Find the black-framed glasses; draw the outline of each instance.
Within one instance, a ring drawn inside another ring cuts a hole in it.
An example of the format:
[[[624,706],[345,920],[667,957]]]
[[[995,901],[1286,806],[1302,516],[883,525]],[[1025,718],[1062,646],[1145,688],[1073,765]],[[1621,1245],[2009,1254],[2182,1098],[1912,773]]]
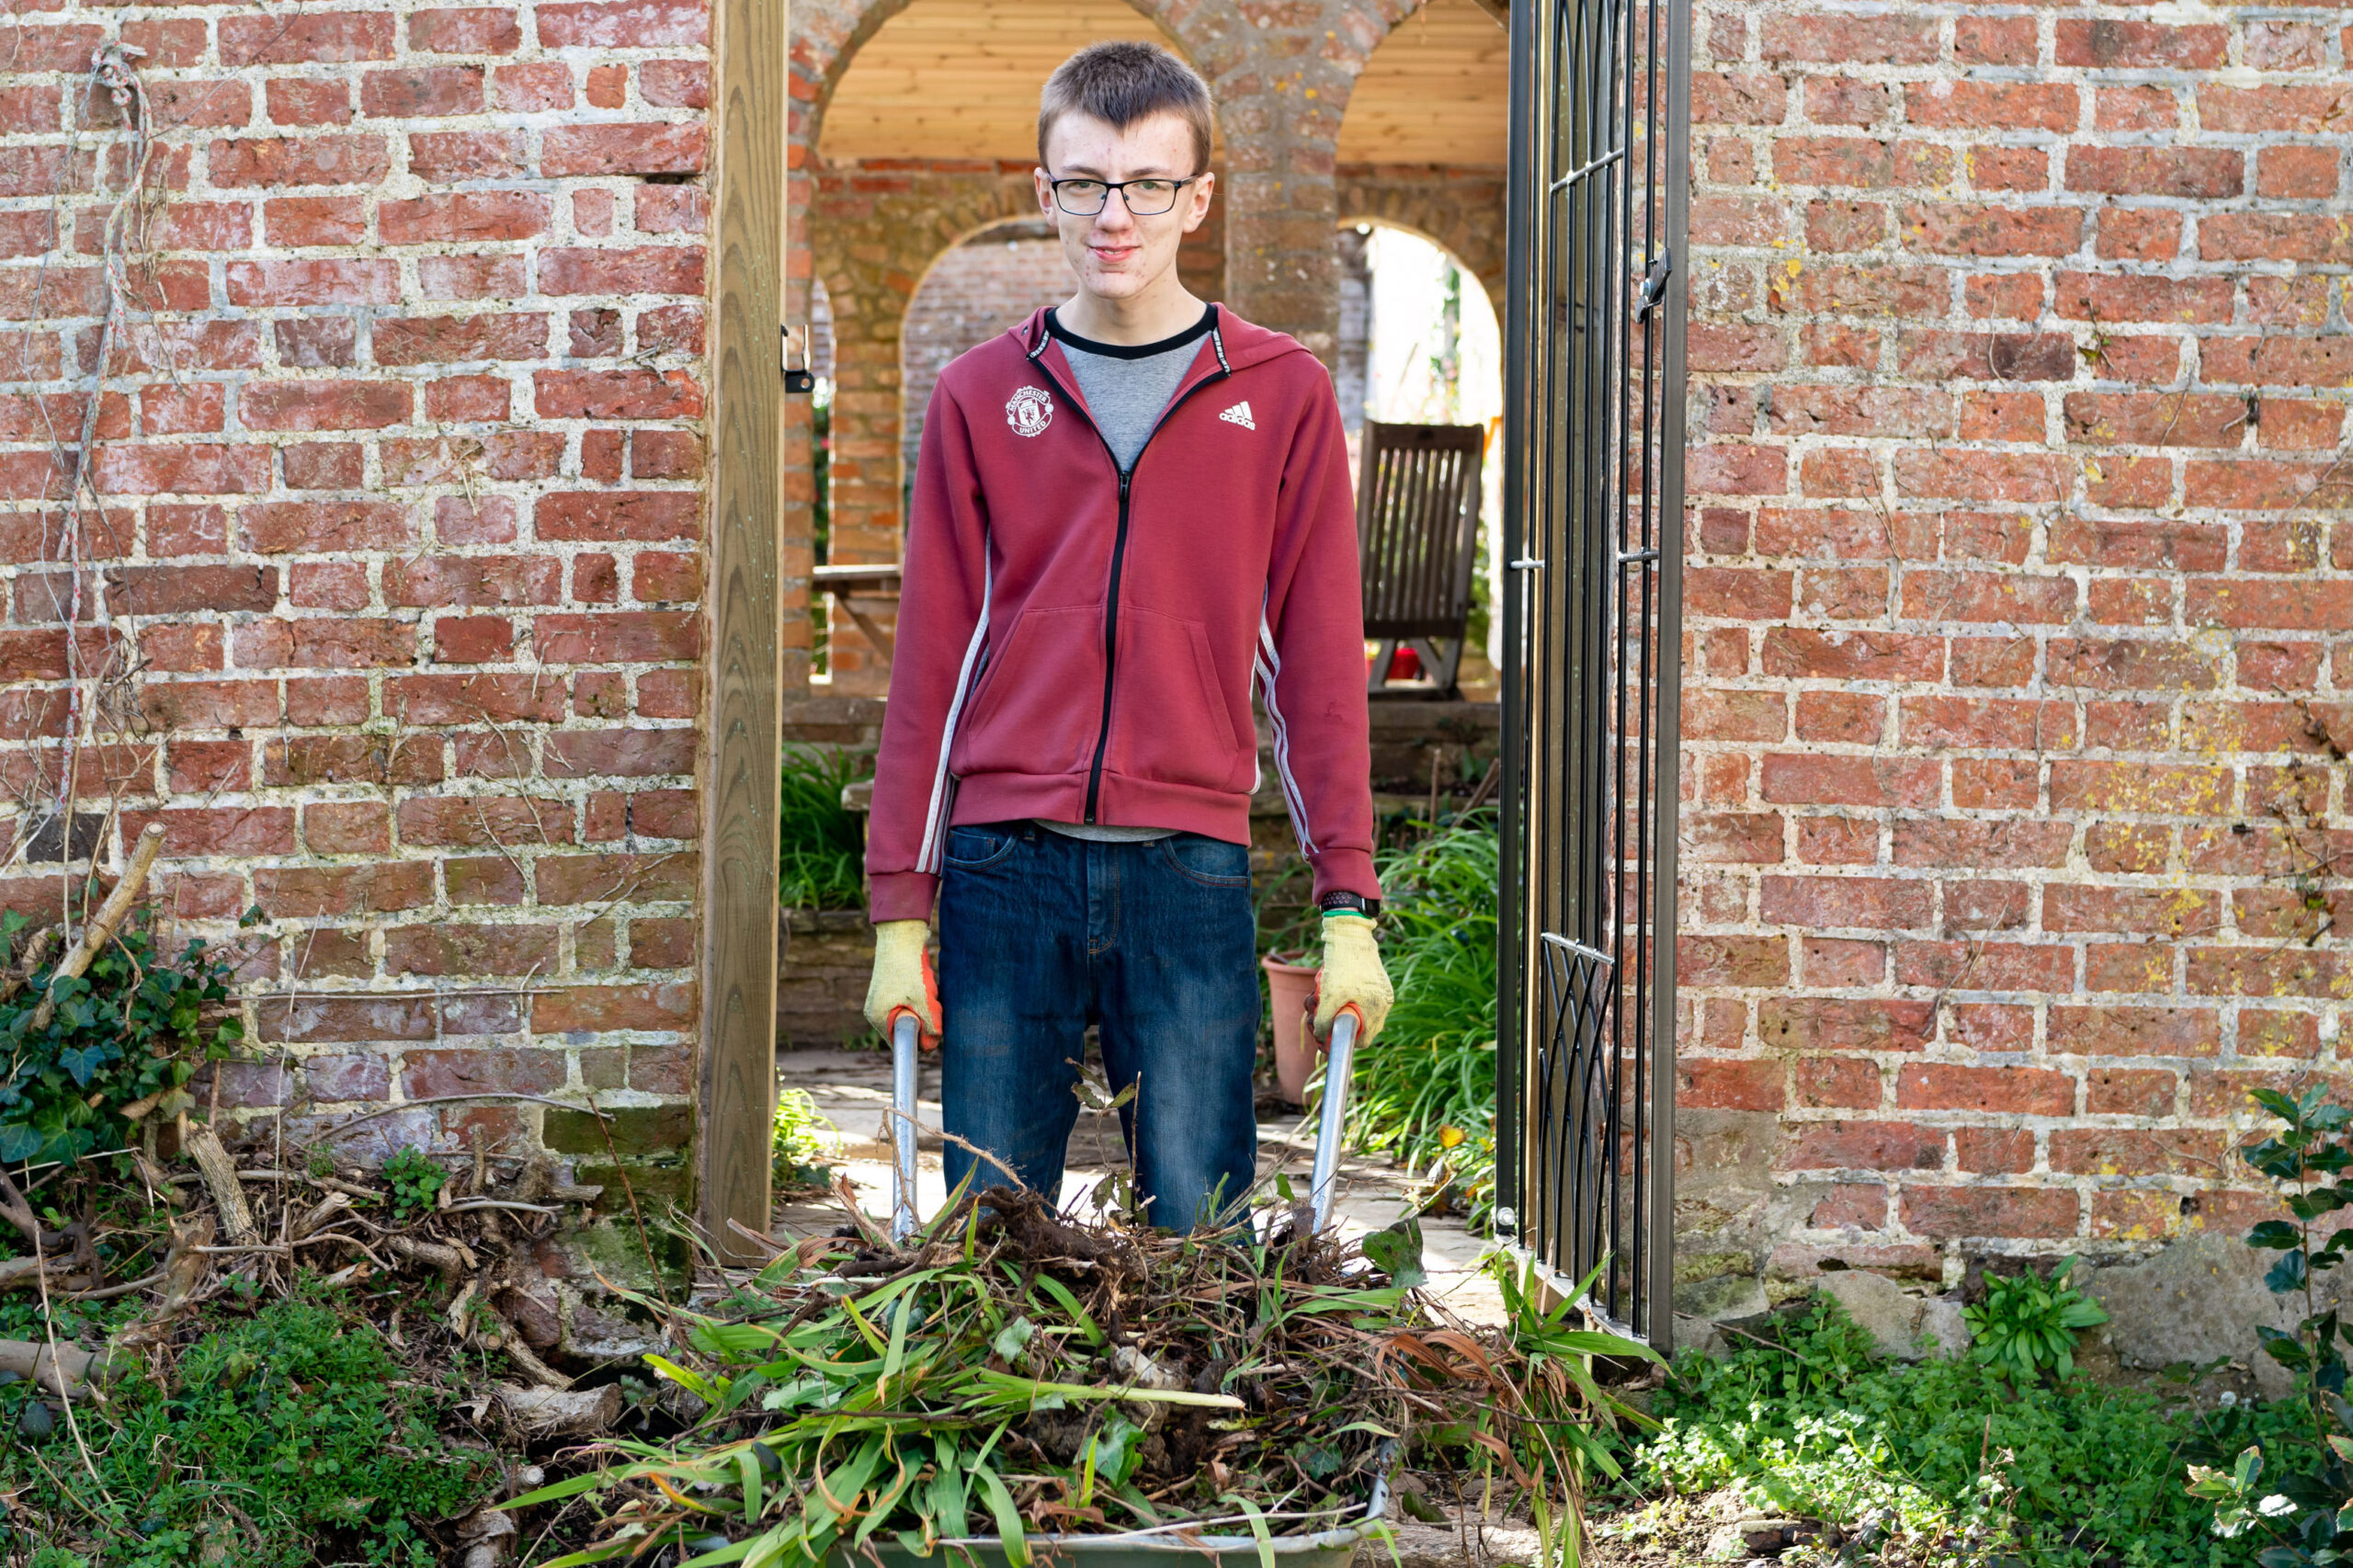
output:
[[[1199,175],[1179,179],[1154,177],[1111,182],[1087,178],[1053,179],[1050,182],[1061,210],[1075,216],[1093,216],[1103,212],[1110,193],[1117,190],[1131,215],[1141,217],[1165,214],[1172,210],[1182,188],[1202,177]]]

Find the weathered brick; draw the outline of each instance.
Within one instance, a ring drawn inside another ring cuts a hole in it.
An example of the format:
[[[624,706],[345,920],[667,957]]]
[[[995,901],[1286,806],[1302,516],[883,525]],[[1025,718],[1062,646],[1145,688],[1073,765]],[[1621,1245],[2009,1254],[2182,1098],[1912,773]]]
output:
[[[2245,182],[2245,154],[2234,148],[2075,147],[2068,152],[2064,178],[2069,190],[2111,195],[2160,196],[2216,199],[2241,195]]]
[[[443,923],[391,929],[385,934],[384,962],[386,973],[438,976],[478,975],[545,975],[552,972],[558,957],[558,932],[552,926]],[[553,1058],[557,1085],[563,1079],[561,1058]]]
[[[627,48],[671,47],[706,43],[708,32],[708,7],[699,0],[597,0],[593,3],[551,4],[537,10],[539,40],[543,47],[618,46]]]
[[[1784,1102],[1783,1069],[1777,1061],[1699,1058],[1678,1062],[1676,1102],[1698,1109],[1770,1111],[1779,1109]]]
[[[215,188],[367,185],[381,180],[390,168],[389,153],[382,136],[370,133],[338,133],[312,136],[214,141],[208,153],[208,175]]]
[[[379,429],[409,422],[414,407],[414,394],[409,382],[306,380],[249,383],[240,397],[240,416],[247,428],[294,430]]]
[[[399,297],[398,265],[389,260],[301,259],[253,262],[231,262],[227,268],[229,302],[237,306],[374,305],[393,303]]]
[[[560,492],[542,496],[534,506],[534,528],[541,540],[665,540],[694,538],[699,531],[701,507],[699,495],[687,491],[623,491],[616,492]]]
[[[524,137],[520,131],[415,131],[407,135],[410,171],[427,180],[442,183],[462,180],[523,176],[527,170]]]
[[[1899,1108],[1916,1110],[1967,1111],[2062,1117],[2075,1112],[2075,1081],[2066,1074],[2050,1069],[2011,1065],[1977,1067],[1935,1062],[1906,1062],[1896,1071],[1896,1102]]]
[[[2129,19],[2063,17],[2056,27],[2056,62],[2062,67],[2205,69],[2222,64],[2228,41],[2227,28],[2211,24],[2178,26]]]
[[[431,243],[483,243],[514,242],[535,238],[546,232],[551,206],[546,196],[525,191],[480,191],[436,194],[412,199],[382,201],[379,210],[379,231],[384,244],[400,245]]]
[[[460,116],[481,112],[484,103],[483,66],[426,66],[366,72],[360,75],[360,104],[363,114],[373,118],[405,119]]]
[[[516,52],[522,40],[517,12],[507,6],[421,9],[411,13],[408,23],[408,45],[413,51],[465,55],[487,54],[501,55]]]
[[[550,247],[540,253],[538,268],[539,290],[548,295],[666,294],[700,295],[704,287],[704,254],[699,246],[666,245],[619,249]]]
[[[1905,999],[1854,1001],[1822,998],[1771,998],[1759,1006],[1759,1040],[1768,1047],[1808,1054],[1824,1051],[1898,1051],[1924,1050],[1935,1034],[1935,1011],[1928,1003]]]
[[[2080,1218],[2080,1200],[2073,1191],[2028,1186],[1935,1187],[1905,1185],[1899,1200],[1899,1212],[1905,1226],[1918,1233],[1944,1236],[2061,1238],[2075,1234]]]
[[[399,366],[486,360],[528,360],[544,357],[548,351],[549,317],[543,312],[515,312],[469,316],[425,316],[379,319],[370,324],[372,357],[380,366]]]
[[[691,377],[681,371],[619,370],[540,370],[534,374],[536,412],[548,418],[646,419],[699,417],[704,410],[702,392]]]
[[[700,124],[644,123],[553,128],[545,133],[540,158],[540,175],[550,178],[586,176],[700,173],[707,158],[705,131]]]

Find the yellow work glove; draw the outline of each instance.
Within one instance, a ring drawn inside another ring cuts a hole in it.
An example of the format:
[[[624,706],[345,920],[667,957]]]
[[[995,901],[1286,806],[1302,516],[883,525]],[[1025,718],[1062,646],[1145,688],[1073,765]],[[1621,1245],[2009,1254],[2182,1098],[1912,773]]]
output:
[[[938,1048],[943,1028],[936,977],[926,948],[928,926],[922,918],[881,922],[875,926],[876,950],[864,1014],[870,1025],[888,1040],[895,1016],[904,1010],[917,1017],[920,1045],[926,1050]]]
[[[1316,1040],[1328,1042],[1334,1020],[1343,1008],[1354,1008],[1360,1018],[1358,1039],[1360,1044],[1379,1035],[1393,1000],[1392,987],[1381,961],[1371,918],[1353,913],[1335,912],[1323,917],[1322,964],[1317,976],[1312,1028]]]

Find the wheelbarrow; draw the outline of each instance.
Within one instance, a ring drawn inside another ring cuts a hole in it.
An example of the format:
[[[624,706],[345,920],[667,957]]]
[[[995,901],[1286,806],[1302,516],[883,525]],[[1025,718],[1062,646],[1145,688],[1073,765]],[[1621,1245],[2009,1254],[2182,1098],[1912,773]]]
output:
[[[1271,1537],[1263,1545],[1255,1536],[1213,1533],[1199,1523],[1109,1534],[1031,1534],[1025,1539],[1032,1568],[1178,1568],[1205,1557],[1217,1568],[1249,1568],[1271,1559],[1283,1568],[1348,1568],[1359,1545],[1376,1531],[1387,1514],[1388,1481],[1385,1471],[1376,1476],[1365,1511],[1352,1522],[1310,1534]],[[853,1554],[835,1547],[828,1562],[840,1568],[1015,1568],[1000,1537],[944,1538],[928,1559],[877,1538]],[[1245,1520],[1210,1522],[1226,1528]]]
[[[1025,1545],[1037,1564],[1074,1564],[1078,1568],[1171,1568],[1204,1556],[1222,1568],[1246,1568],[1271,1561],[1289,1568],[1348,1568],[1359,1544],[1380,1528],[1386,1516],[1389,1488],[1384,1464],[1361,1515],[1336,1527],[1311,1533],[1271,1537],[1263,1543],[1252,1534],[1216,1533],[1246,1519],[1201,1521],[1115,1533],[1062,1533],[1029,1535]],[[1333,1026],[1313,1172],[1310,1205],[1313,1226],[1320,1233],[1329,1221],[1359,1019],[1352,1009],[1345,1009]],[[901,1015],[892,1030],[894,1125],[892,1231],[895,1240],[904,1240],[918,1224],[915,1200],[917,1026],[912,1015]],[[1013,1561],[999,1536],[942,1540],[946,1568],[1013,1568]],[[942,1554],[922,1559],[896,1545],[876,1542],[859,1553],[858,1562],[879,1557],[879,1568],[930,1568],[942,1563]],[[834,1560],[848,1568],[848,1559],[837,1550]]]

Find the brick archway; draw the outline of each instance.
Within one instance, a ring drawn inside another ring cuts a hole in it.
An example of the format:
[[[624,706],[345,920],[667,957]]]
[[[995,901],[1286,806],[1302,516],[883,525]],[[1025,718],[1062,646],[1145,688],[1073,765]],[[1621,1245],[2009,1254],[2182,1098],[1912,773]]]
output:
[[[1500,319],[1504,309],[1505,265],[1505,178],[1499,171],[1470,171],[1361,165],[1341,168],[1336,180],[1338,224],[1378,223],[1411,233],[1448,252],[1459,266],[1477,278]]]
[[[824,170],[816,153],[825,111],[850,62],[884,24],[920,0],[795,0],[787,200],[802,218],[788,254],[788,317],[807,321],[811,277],[823,277],[835,312],[836,382],[831,499],[835,560],[896,560],[900,529],[898,326],[923,271],[957,236],[1029,210],[1026,165]],[[1313,0],[1262,27],[1244,0],[1128,0],[1169,36],[1209,80],[1219,103],[1225,150],[1220,206],[1226,215],[1223,297],[1243,315],[1292,333],[1329,362],[1337,348],[1337,292],[1330,237],[1340,216],[1333,173],[1338,131],[1355,78],[1395,27],[1424,0]],[[794,410],[787,431],[784,613],[789,685],[805,687],[812,639],[807,584],[813,485],[805,410]],[[847,636],[838,646],[853,666],[859,650]]]
[[[813,273],[824,282],[834,316],[835,386],[832,419],[831,558],[837,561],[896,562],[901,530],[901,338],[903,323],[918,285],[936,259],[975,232],[1037,213],[1029,165],[994,164],[819,174],[812,218]],[[835,640],[832,674],[843,692],[880,691],[881,675],[862,638],[844,628]]]
[[[1224,182],[1237,220],[1228,225],[1227,291],[1236,309],[1251,318],[1291,332],[1329,359],[1336,322],[1330,250],[1323,239],[1336,220],[1333,196],[1334,151],[1354,80],[1398,23],[1419,8],[1425,0],[1318,0],[1269,19],[1247,0],[1128,0],[1132,8],[1159,26],[1207,77],[1218,100],[1226,147]],[[793,14],[790,200],[807,212],[823,119],[835,87],[858,51],[884,24],[919,0],[798,0]]]

